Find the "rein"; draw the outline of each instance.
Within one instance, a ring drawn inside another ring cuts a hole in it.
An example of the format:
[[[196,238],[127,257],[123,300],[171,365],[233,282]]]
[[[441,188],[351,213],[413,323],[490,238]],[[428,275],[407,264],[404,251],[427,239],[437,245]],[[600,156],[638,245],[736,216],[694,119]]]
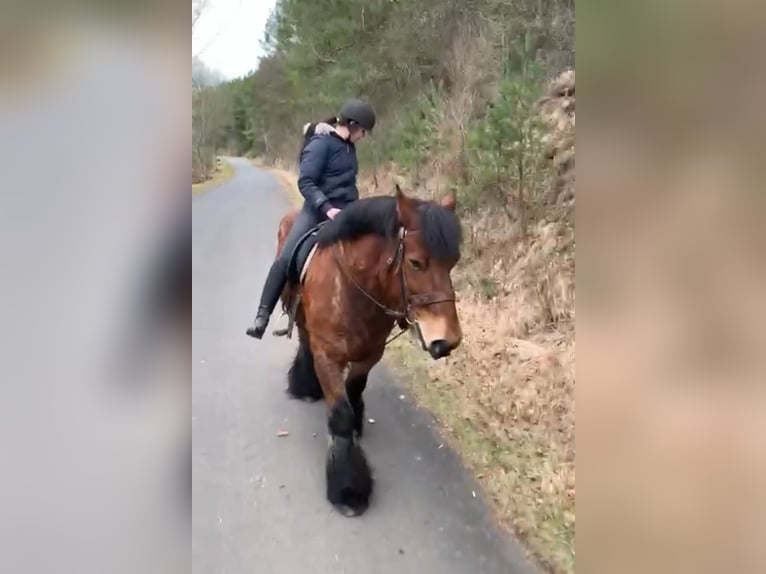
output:
[[[379,308],[386,314],[395,318],[398,320],[407,319],[407,313],[392,309],[381,303],[370,294],[352,277],[343,264],[338,253],[337,245],[333,245],[332,250],[335,261],[346,279],[361,293],[369,300]]]
[[[418,295],[410,295],[404,272],[404,240],[406,236],[406,230],[401,226],[399,230],[395,257],[390,257],[387,261],[389,268],[393,265],[398,266],[398,272],[401,291],[401,304],[402,310],[393,309],[380,302],[359,284],[351,275],[344,265],[338,252],[337,244],[333,245],[332,250],[335,261],[345,278],[362,294],[386,314],[396,319],[401,330],[398,334],[387,340],[385,346],[407,331],[410,326],[416,325],[416,322],[410,318],[412,308],[429,306],[437,303],[455,301],[455,295],[454,290],[449,293],[430,293]]]

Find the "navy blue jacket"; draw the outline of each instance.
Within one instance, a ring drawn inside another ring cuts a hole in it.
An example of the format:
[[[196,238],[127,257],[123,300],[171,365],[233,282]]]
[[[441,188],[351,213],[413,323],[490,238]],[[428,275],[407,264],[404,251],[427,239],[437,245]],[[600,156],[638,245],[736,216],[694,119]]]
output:
[[[332,208],[341,209],[359,198],[356,182],[358,167],[355,145],[333,133],[313,136],[301,152],[298,186],[301,193],[310,207],[324,215]]]

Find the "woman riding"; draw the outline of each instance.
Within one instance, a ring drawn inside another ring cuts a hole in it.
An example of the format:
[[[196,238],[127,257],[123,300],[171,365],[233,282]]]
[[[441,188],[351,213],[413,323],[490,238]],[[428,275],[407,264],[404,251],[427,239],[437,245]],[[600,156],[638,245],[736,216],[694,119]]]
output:
[[[375,113],[370,104],[359,100],[352,100],[343,105],[334,125],[323,123],[313,126],[314,134],[304,146],[300,159],[300,172],[298,187],[304,199],[303,207],[297,216],[280,255],[272,265],[264,286],[258,310],[253,324],[247,331],[248,335],[258,339],[263,337],[271,315],[279,300],[286,283],[289,259],[299,239],[322,221],[335,218],[342,209],[359,198],[356,180],[358,169],[355,145],[374,129],[376,118]]]

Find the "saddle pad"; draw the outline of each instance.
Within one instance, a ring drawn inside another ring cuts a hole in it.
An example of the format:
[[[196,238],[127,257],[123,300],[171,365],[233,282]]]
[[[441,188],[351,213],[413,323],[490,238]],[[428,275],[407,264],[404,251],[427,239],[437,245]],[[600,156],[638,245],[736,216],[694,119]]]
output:
[[[304,283],[307,272],[312,261],[313,257],[317,250],[318,246],[317,244],[314,244],[311,249],[307,257],[305,262],[300,270],[300,284]]]
[[[288,282],[292,285],[300,284],[303,280],[309,259],[313,252],[317,239],[316,233],[318,229],[314,228],[301,237],[290,256],[288,263]]]

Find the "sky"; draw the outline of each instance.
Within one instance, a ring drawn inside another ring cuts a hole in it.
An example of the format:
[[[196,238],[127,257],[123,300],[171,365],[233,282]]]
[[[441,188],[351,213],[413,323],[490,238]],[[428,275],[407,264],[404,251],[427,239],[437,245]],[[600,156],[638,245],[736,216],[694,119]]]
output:
[[[260,45],[266,22],[277,0],[207,0],[205,9],[192,31],[192,56],[197,56],[209,67],[219,72],[226,79],[232,79],[243,76],[257,67],[259,58],[263,53]]]

